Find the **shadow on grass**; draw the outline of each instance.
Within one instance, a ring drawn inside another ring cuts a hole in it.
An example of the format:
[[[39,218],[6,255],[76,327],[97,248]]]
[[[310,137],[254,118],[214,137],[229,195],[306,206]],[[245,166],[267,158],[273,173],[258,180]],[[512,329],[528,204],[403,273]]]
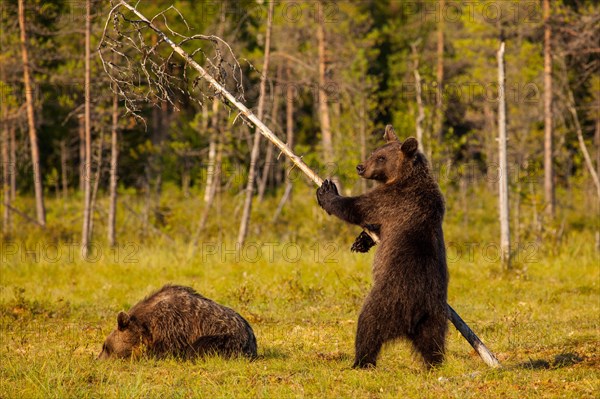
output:
[[[528,361],[515,365],[514,368],[520,368],[532,370],[547,369],[555,369],[572,366],[585,360],[576,353],[569,353],[563,353],[556,355],[552,361],[548,361],[543,359],[531,359]]]
[[[259,360],[263,359],[267,360],[272,359],[285,359],[289,358],[289,355],[278,348],[270,347],[263,347],[263,353],[259,355],[257,359]]]

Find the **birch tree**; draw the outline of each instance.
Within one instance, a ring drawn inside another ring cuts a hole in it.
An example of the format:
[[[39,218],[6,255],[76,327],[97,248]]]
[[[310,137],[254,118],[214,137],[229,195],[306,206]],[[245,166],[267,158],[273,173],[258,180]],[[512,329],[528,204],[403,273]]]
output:
[[[10,203],[10,187],[9,182],[10,178],[11,162],[9,156],[9,132],[8,130],[5,115],[4,104],[3,106],[3,127],[1,131],[2,136],[0,140],[2,160],[2,184],[3,228],[6,235],[11,229],[11,217],[9,209]]]
[[[117,201],[118,164],[119,151],[118,144],[118,97],[117,92],[113,93],[112,114],[111,137],[110,179],[109,182],[109,204],[107,228],[107,236],[109,245],[113,248],[116,244],[116,223]]]
[[[254,186],[256,178],[257,165],[260,149],[260,142],[261,134],[257,131],[254,135],[251,157],[248,174],[248,179],[246,187],[246,194],[237,242],[241,248],[244,244],[247,234],[250,221],[252,206],[252,201],[254,194]],[[266,33],[265,45],[264,60],[260,82],[260,90],[257,113],[259,119],[263,119],[266,93],[266,88],[270,57],[271,35],[274,3],[272,0],[269,4]]]
[[[92,197],[91,179],[92,177],[91,164],[92,160],[91,139],[91,99],[90,91],[91,75],[90,60],[91,12],[91,0],[86,0],[85,31],[85,46],[84,97],[84,127],[85,157],[82,166],[82,176],[84,179],[84,199],[83,220],[81,244],[82,256],[87,257],[91,235],[91,231],[90,227],[91,223],[92,211],[91,207]]]
[[[510,269],[510,240],[508,190],[507,142],[506,119],[505,75],[504,61],[505,41],[501,39],[500,47],[497,53],[498,73],[498,127],[499,165],[499,210],[501,231],[500,234],[500,247],[501,263],[505,269]]]
[[[544,70],[543,74],[544,78],[544,196],[546,204],[546,211],[547,215],[553,218],[555,214],[555,197],[554,182],[553,159],[553,112],[552,108],[553,104],[552,89],[552,61],[551,34],[550,15],[551,11],[550,6],[550,0],[543,0],[544,28]]]
[[[425,118],[424,106],[422,99],[422,90],[421,77],[419,71],[419,54],[417,49],[418,41],[411,44],[412,56],[413,60],[413,73],[415,81],[415,92],[417,108],[417,115],[415,123],[416,129],[416,133],[419,149],[421,151],[423,151],[423,122]]]
[[[433,135],[441,142],[443,135],[442,127],[443,125],[443,95],[444,73],[444,54],[445,32],[445,0],[439,0],[440,12],[438,16],[437,32],[436,65],[436,99],[435,110],[433,116]]]
[[[6,234],[11,231],[11,216],[9,208],[11,202],[10,183],[10,173],[13,168],[12,165],[14,161],[10,159],[10,137],[8,117],[8,106],[7,101],[3,100],[0,104],[1,110],[1,115],[0,115],[2,124],[0,142],[2,159],[1,163],[2,171],[2,190],[3,224],[3,229]],[[6,77],[4,63],[0,63],[0,85],[5,85]]]

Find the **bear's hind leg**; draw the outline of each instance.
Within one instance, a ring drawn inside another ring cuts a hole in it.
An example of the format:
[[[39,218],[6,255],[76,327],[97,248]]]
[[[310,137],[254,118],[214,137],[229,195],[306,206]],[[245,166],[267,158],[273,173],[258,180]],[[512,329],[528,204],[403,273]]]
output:
[[[425,315],[418,323],[410,337],[415,348],[422,356],[427,368],[438,366],[443,362],[445,350],[445,341],[447,330],[447,318],[443,315],[435,316]]]
[[[380,319],[381,315],[374,305],[374,301],[370,300],[371,294],[366,300],[358,320],[357,331],[355,345],[355,360],[353,368],[366,368],[375,367],[378,355],[384,342],[384,338],[379,328],[382,322]]]

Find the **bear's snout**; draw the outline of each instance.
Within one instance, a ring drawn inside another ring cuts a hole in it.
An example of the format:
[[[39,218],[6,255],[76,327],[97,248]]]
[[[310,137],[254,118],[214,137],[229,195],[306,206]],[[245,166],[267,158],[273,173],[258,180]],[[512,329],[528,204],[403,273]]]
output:
[[[362,164],[360,164],[356,166],[357,173],[362,176],[364,173],[366,169],[364,165]]]

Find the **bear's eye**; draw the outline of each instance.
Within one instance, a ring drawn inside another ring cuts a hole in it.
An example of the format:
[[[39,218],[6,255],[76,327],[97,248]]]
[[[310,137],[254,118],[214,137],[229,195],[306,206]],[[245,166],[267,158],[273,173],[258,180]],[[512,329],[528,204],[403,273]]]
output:
[[[379,163],[381,163],[385,161],[385,157],[381,156],[377,157],[376,161]]]

